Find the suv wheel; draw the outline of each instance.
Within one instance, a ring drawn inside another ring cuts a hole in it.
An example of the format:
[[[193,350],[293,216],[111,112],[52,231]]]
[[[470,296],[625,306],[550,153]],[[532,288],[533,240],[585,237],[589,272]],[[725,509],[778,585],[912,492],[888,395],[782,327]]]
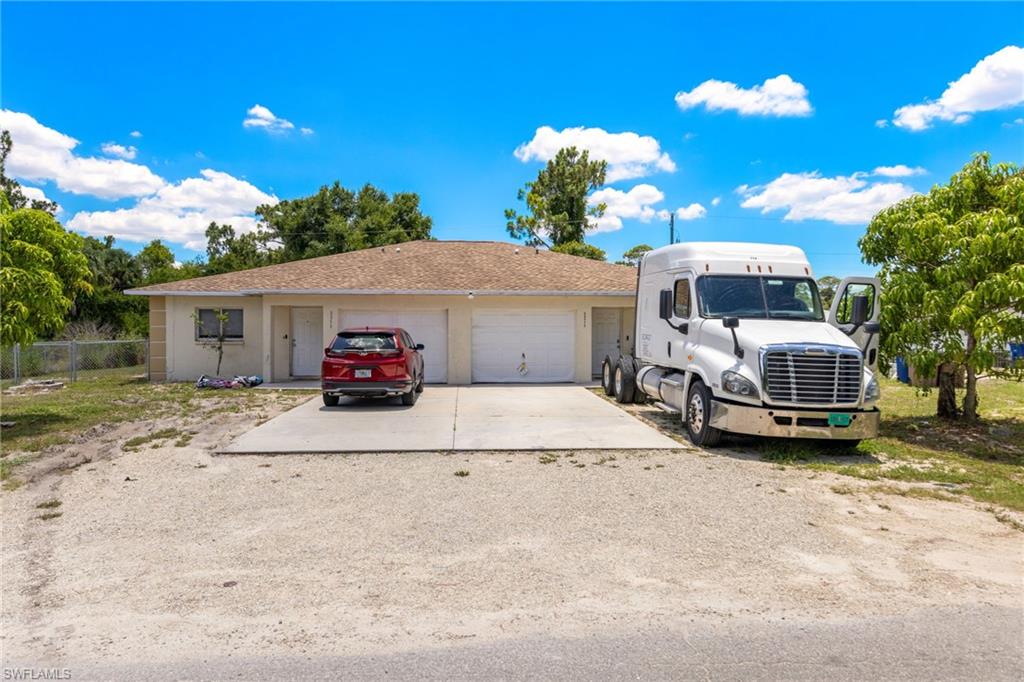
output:
[[[322,396],[324,405],[329,407],[333,407],[339,405],[339,396],[325,393],[323,393]]]
[[[419,392],[418,392],[415,387],[405,393],[401,395],[401,401],[403,405],[407,406],[411,406],[415,404],[419,396]]]
[[[723,432],[709,425],[712,397],[710,390],[700,380],[694,380],[689,389],[685,412],[683,417],[689,439],[695,445],[703,447],[715,447],[719,442]]]

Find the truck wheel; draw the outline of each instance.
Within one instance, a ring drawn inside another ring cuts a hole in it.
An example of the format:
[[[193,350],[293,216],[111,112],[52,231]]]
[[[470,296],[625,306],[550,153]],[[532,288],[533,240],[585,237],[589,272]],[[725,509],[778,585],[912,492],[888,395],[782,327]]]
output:
[[[323,393],[322,396],[324,405],[329,407],[333,407],[339,405],[339,396]]]
[[[602,364],[602,379],[601,381],[602,387],[606,396],[614,396],[614,385],[613,381],[614,369],[614,365],[611,360],[610,356],[606,356]]]
[[[688,395],[684,417],[684,421],[689,439],[695,445],[703,447],[714,447],[720,442],[722,431],[710,426],[710,416],[712,397],[710,390],[700,381],[694,380],[691,384]]]
[[[632,364],[621,358],[616,366],[614,376],[614,391],[616,401],[621,404],[626,404],[634,402],[635,377]]]

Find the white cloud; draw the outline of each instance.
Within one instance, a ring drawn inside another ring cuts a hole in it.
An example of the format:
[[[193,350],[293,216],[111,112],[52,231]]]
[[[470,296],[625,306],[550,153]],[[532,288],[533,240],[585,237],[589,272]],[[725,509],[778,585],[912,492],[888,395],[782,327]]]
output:
[[[872,174],[887,177],[906,177],[918,175],[922,175],[927,173],[926,169],[920,166],[912,167],[902,164],[891,166],[882,166],[875,168]]]
[[[754,186],[741,185],[736,191],[745,198],[741,205],[745,208],[758,208],[764,213],[779,210],[787,210],[783,220],[820,220],[843,224],[865,224],[879,211],[895,202],[914,194],[914,190],[905,184],[890,182],[869,183],[865,178],[867,173],[855,173],[850,176],[822,177],[817,171],[808,173],[785,173],[766,185]]]
[[[642,136],[634,132],[610,133],[600,128],[568,128],[558,131],[548,126],[542,126],[536,130],[533,139],[518,146],[513,155],[524,163],[533,160],[548,162],[563,148],[572,146],[588,150],[591,158],[609,162],[605,181],[611,182],[648,176],[658,171],[674,172],[677,167],[667,153],[662,152],[658,141],[650,136]]]
[[[930,128],[935,120],[948,121],[959,124],[969,121],[974,113],[1008,108],[1024,103],[1024,47],[1008,46],[980,60],[968,73],[949,84],[938,100],[900,107],[894,113],[893,124],[898,127],[917,132]]]
[[[101,145],[101,149],[104,154],[128,160],[134,160],[137,154],[137,149],[133,146],[126,146],[111,142],[106,142]]]
[[[742,115],[781,116],[809,116],[813,110],[807,97],[808,91],[804,85],[795,81],[787,74],[782,74],[776,77],[767,79],[761,84],[748,89],[740,87],[736,83],[711,79],[702,83],[689,92],[681,91],[676,94],[675,100],[680,109],[685,110],[703,105],[707,111],[716,112],[732,110]]]
[[[46,195],[42,189],[25,185],[21,185],[21,193],[30,201],[51,201]],[[63,212],[63,208],[58,204],[56,213],[59,214]]]
[[[720,197],[715,196],[710,202],[712,206],[717,206],[719,205],[721,201],[721,197]]]
[[[1010,122],[1003,123],[1003,128],[1011,128],[1009,127],[1024,125],[1024,118],[1017,118]]]
[[[300,128],[300,133],[305,136],[313,135],[315,131],[311,128],[307,127],[304,127]]]
[[[588,204],[593,205],[604,203],[606,207],[604,215],[600,218],[595,220],[596,232],[609,232],[621,229],[623,225],[623,219],[632,219],[648,222],[659,216],[659,211],[652,206],[664,200],[664,193],[654,186],[649,184],[639,184],[627,191],[610,188],[603,188],[592,193],[588,198]]]
[[[879,119],[875,121],[875,127],[880,128],[884,128],[888,127],[889,123],[887,119]]]
[[[143,135],[140,131],[136,130],[134,130],[130,132],[130,136],[134,138],[141,138]]]
[[[10,131],[14,146],[7,161],[7,171],[16,178],[35,182],[54,181],[60,190],[76,194],[86,194],[108,199],[149,195],[165,185],[165,181],[143,165],[131,163],[124,160],[77,156],[72,151],[80,144],[76,139],[41,124],[28,114],[0,109],[0,128]]]
[[[677,218],[684,221],[693,220],[705,217],[707,213],[707,209],[699,203],[692,203],[688,206],[678,208],[675,213]]]
[[[238,234],[254,230],[258,222],[252,212],[259,204],[277,204],[277,197],[265,193],[249,183],[222,172],[204,168],[200,177],[186,179],[178,183],[165,186],[153,196],[141,199],[133,207],[109,211],[80,212],[69,221],[68,226],[76,230],[97,236],[109,234],[128,241],[147,242],[157,238],[175,243],[181,243],[192,249],[202,249],[205,245],[205,229],[211,221],[231,224]]]
[[[273,114],[271,110],[259,104],[256,104],[247,110],[247,117],[243,122],[244,127],[261,129],[271,133],[280,133],[285,132],[294,128],[294,124],[286,119],[280,118]]]

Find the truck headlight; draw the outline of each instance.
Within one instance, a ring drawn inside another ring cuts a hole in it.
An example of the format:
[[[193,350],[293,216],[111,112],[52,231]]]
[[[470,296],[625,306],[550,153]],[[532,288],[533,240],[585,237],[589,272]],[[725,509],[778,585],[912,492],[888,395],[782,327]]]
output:
[[[872,376],[868,382],[864,392],[864,402],[869,403],[878,401],[880,397],[880,386],[876,377]]]
[[[759,398],[759,393],[756,387],[750,380],[735,372],[727,370],[721,374],[722,386],[725,391],[738,395],[751,398]]]

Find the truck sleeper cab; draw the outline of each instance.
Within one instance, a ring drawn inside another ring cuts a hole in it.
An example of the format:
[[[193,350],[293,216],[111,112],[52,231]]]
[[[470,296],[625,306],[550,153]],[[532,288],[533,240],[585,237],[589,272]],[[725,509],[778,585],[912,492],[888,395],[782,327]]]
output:
[[[606,393],[625,403],[651,398],[662,409],[680,413],[692,443],[713,447],[725,432],[751,435],[855,441],[876,436],[879,422],[877,370],[879,283],[875,278],[848,278],[839,285],[830,310],[824,311],[810,265],[801,249],[791,246],[739,243],[684,243],[649,251],[639,265],[636,307],[636,356],[605,357],[601,379]]]

